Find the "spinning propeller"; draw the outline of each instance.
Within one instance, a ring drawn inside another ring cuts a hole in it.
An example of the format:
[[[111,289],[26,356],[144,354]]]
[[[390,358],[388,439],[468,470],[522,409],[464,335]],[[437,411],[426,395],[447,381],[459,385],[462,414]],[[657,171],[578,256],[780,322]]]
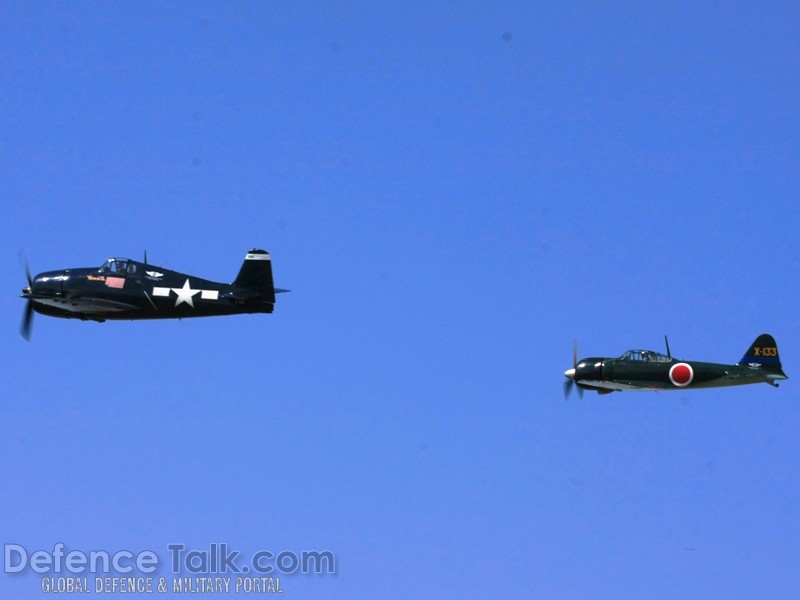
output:
[[[34,312],[32,300],[28,298],[25,310],[21,327],[21,334],[26,340],[30,340],[31,331]],[[32,290],[32,279],[27,260],[21,250],[18,256],[24,267],[28,285],[27,291],[29,294]],[[24,293],[27,290],[23,290]]]
[[[576,373],[578,352],[577,340],[573,340],[573,355],[572,368],[568,370],[564,373],[568,380],[564,382],[564,394],[566,400],[571,393],[572,389],[576,384],[576,382],[574,378]],[[578,395],[581,400],[582,398],[584,389],[578,386]]]

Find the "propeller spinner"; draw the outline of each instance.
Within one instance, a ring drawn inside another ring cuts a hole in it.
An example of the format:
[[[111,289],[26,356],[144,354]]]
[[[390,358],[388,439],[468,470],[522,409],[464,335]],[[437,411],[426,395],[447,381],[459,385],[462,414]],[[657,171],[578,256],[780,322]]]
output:
[[[577,366],[578,347],[577,340],[573,340],[573,346],[572,367],[564,372],[564,375],[568,378],[564,383],[564,393],[565,399],[567,399],[576,383],[575,378]],[[581,400],[582,398],[584,389],[578,386],[578,395]]]

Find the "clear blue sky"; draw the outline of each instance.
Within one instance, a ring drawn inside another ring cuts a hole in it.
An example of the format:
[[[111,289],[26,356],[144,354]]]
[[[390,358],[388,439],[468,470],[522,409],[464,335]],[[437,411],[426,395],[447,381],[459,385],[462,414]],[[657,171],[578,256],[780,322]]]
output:
[[[800,11],[796,3],[476,2],[366,2],[6,2],[0,26],[0,152],[3,328],[0,430],[3,442],[0,541],[37,549],[155,550],[166,561],[170,542],[198,549],[222,541],[243,552],[330,550],[339,558],[337,575],[283,577],[281,586],[294,598],[797,598],[800,548],[798,258]],[[294,290],[280,297],[274,314],[179,321],[87,323],[37,316],[30,344],[18,336],[25,279],[16,255],[23,246],[33,271],[100,264],[111,255],[128,256],[211,279],[231,281],[248,249],[262,246],[272,252],[276,285]],[[618,355],[633,346],[662,350],[665,332],[678,358],[735,362],[762,331],[775,335],[789,379],[778,391],[766,385],[721,390],[595,395],[564,402],[561,387],[575,337],[583,355]],[[3,597],[39,598],[38,575],[0,576]]]

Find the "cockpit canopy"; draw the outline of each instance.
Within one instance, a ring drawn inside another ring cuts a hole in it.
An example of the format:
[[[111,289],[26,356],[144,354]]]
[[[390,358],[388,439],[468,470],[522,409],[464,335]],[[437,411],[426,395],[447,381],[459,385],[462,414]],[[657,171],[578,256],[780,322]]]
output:
[[[128,274],[136,273],[136,264],[129,259],[121,258],[110,258],[100,267],[100,271],[104,273],[121,274],[119,275]]]
[[[668,356],[651,350],[629,350],[619,358],[623,360],[627,360],[641,362],[671,362],[672,359]]]

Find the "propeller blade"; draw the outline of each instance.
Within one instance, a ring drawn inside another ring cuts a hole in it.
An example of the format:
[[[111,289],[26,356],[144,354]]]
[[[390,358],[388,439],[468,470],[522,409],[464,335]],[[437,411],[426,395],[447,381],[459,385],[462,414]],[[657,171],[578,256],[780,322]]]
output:
[[[564,381],[564,396],[567,401],[571,393],[573,387],[577,387],[577,391],[579,400],[583,400],[584,391],[585,391],[582,387],[578,386],[575,382],[571,380]]]
[[[574,369],[577,365],[578,346],[577,339],[573,339],[573,358],[572,365]]]
[[[28,264],[27,258],[21,248],[18,253],[18,257],[20,261],[24,267],[29,288],[32,286],[32,278]]]
[[[28,341],[30,340],[34,310],[32,302],[28,300],[25,310],[23,319],[21,327],[21,335]]]
[[[26,306],[21,327],[21,334],[26,340],[30,340],[34,310],[33,302],[29,299]],[[29,292],[32,290],[33,281],[26,256],[22,248],[21,247],[18,253],[18,257],[24,268]]]

